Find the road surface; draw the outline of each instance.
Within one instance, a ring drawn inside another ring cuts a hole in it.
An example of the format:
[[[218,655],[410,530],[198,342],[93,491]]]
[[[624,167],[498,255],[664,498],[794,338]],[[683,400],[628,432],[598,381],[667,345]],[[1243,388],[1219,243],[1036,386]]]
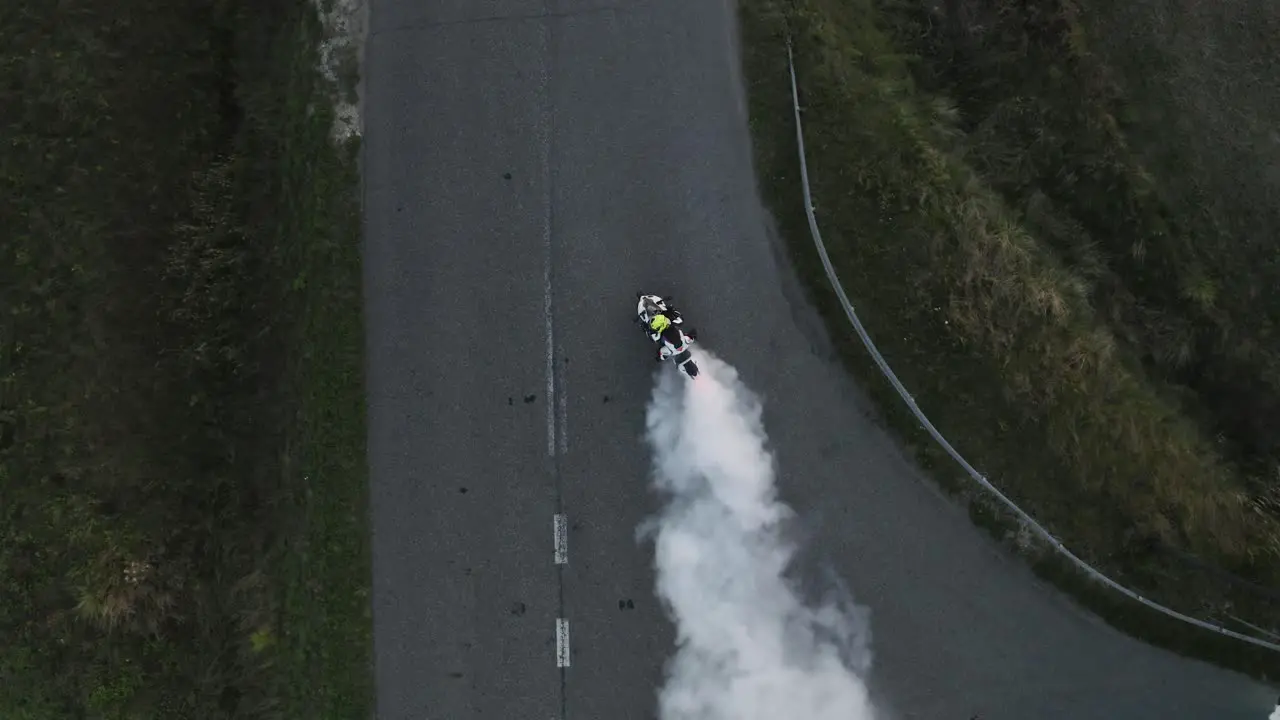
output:
[[[872,612],[875,691],[897,718],[1142,720],[1264,718],[1275,704],[1272,692],[1240,676],[1154,650],[1111,630],[1046,587],[968,524],[967,515],[932,488],[865,414],[866,402],[840,370],[813,312],[805,306],[755,194],[733,8],[720,0],[374,0],[366,58],[366,262],[377,695],[380,720],[542,719],[611,720],[655,717],[656,693],[674,636],[655,598],[651,546],[636,542],[635,529],[656,507],[642,427],[654,369],[650,346],[630,323],[636,289],[672,293],[712,349],[735,366],[766,403],[765,421],[780,462],[782,497],[814,525],[815,545]],[[566,557],[556,558],[555,516],[565,517]]]

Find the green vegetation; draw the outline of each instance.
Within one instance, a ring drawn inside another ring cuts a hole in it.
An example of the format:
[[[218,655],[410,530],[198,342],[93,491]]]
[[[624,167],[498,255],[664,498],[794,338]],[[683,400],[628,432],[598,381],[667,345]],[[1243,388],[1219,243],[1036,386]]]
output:
[[[949,488],[968,490],[974,486],[920,427],[874,366],[838,306],[812,245],[802,209],[785,39],[793,36],[814,201],[832,260],[873,339],[927,414],[962,454],[1088,562],[1165,605],[1249,632],[1232,617],[1273,630],[1279,625],[1280,565],[1280,445],[1267,423],[1280,415],[1280,297],[1265,291],[1280,285],[1277,155],[1280,149],[1264,123],[1280,109],[1273,51],[1280,14],[1267,3],[1240,1],[1184,11],[1223,15],[1231,5],[1244,23],[1175,19],[1145,30],[1143,3],[1095,3],[1098,15],[1084,15],[1077,0],[1025,4],[1004,0],[745,0],[742,6],[753,132],[762,190],[849,364],[877,397],[890,423]],[[1036,565],[1118,626],[1160,643],[1259,675],[1280,677],[1280,656],[1169,621],[1085,581],[1046,554]],[[988,503],[974,497],[973,514],[985,525],[1007,531],[1011,525]],[[1214,40],[1232,49],[1221,58],[1204,59]]]
[[[300,0],[49,2],[14,0],[0,10],[0,137],[0,226],[7,232],[0,249],[0,571],[0,714],[5,719],[367,718],[371,691],[358,232],[356,149],[330,140],[332,89],[317,75],[315,46],[322,30],[312,8]]]

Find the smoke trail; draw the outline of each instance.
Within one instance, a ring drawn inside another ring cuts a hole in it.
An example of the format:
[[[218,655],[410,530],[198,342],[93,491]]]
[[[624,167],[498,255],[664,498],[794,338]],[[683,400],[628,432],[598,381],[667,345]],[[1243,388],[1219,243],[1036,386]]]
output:
[[[760,405],[731,367],[703,351],[696,358],[703,373],[693,382],[668,367],[664,368],[648,408],[647,431],[655,462],[655,484],[668,500],[663,511],[643,530],[655,540],[657,589],[677,627],[677,649],[658,700],[661,720],[870,720],[875,717],[863,678],[870,664],[867,623],[837,597],[814,606],[807,604],[784,575],[796,549],[782,536],[781,525],[792,511],[776,499],[773,458],[767,450]]]

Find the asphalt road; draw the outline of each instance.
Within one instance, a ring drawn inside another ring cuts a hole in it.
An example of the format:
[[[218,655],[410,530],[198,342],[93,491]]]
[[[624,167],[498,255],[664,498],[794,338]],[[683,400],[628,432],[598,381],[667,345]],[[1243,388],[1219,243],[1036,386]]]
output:
[[[650,346],[629,322],[636,289],[672,293],[708,347],[736,366],[765,402],[765,420],[780,463],[782,497],[813,525],[814,545],[871,612],[875,656],[872,687],[899,719],[1265,719],[1274,705],[1273,691],[1238,676],[1153,649],[1115,632],[1041,584],[1016,560],[1007,558],[919,474],[866,414],[867,404],[833,358],[816,317],[800,297],[755,193],[732,8],[721,0],[373,0],[366,59],[365,138],[369,407],[374,537],[374,618],[380,720],[653,719],[663,664],[672,651],[672,630],[654,597],[651,546],[636,542],[635,529],[655,507],[642,431],[654,370]],[[567,564],[556,564],[552,517],[567,517]],[[558,668],[556,619],[567,619],[571,664]]]

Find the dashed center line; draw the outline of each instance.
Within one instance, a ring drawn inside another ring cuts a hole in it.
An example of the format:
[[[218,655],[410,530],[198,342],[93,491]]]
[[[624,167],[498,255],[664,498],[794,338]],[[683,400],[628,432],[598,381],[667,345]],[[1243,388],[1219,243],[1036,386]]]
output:
[[[550,263],[550,240],[549,229],[546,240],[548,257],[545,273],[544,290],[545,338],[546,367],[547,451],[549,456],[554,455],[556,448],[556,397],[554,355],[554,329],[552,315],[552,287]]]
[[[562,386],[557,396],[559,427],[556,433],[558,441],[558,451],[562,456],[567,454],[568,446],[567,419],[567,395]],[[560,381],[563,387],[563,374]]]
[[[567,546],[567,522],[565,514],[554,514],[554,552],[555,564],[560,565],[567,564],[568,553]]]
[[[566,668],[570,666],[570,645],[568,621],[563,618],[557,618],[556,623],[556,639],[557,667],[562,668]]]

